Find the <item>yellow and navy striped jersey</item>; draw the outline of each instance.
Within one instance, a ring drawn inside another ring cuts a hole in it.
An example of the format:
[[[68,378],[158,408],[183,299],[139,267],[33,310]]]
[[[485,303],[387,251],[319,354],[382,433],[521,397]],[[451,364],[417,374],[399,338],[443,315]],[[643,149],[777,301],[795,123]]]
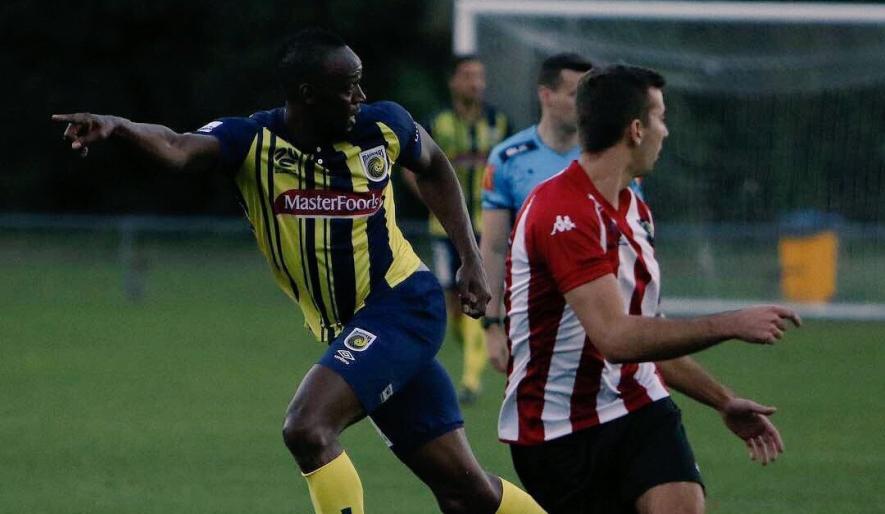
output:
[[[406,110],[391,101],[363,105],[350,132],[341,140],[333,144],[312,148],[299,148],[288,141],[284,107],[256,113],[248,118],[221,118],[197,130],[216,137],[222,146],[218,166],[232,173],[258,244],[282,290],[301,306],[307,327],[322,341],[329,342],[365,303],[369,295],[395,286],[417,270],[421,262],[397,226],[390,172],[396,162],[408,167],[419,158],[421,146],[417,125]]]
[[[428,131],[452,163],[461,186],[474,229],[478,234],[481,227],[481,208],[482,182],[488,154],[493,147],[510,135],[511,126],[507,116],[490,106],[485,105],[481,116],[476,121],[468,122],[458,117],[452,108],[442,111],[433,117],[427,127]],[[430,219],[430,233],[434,236],[444,237],[446,233],[438,220],[431,214]]]

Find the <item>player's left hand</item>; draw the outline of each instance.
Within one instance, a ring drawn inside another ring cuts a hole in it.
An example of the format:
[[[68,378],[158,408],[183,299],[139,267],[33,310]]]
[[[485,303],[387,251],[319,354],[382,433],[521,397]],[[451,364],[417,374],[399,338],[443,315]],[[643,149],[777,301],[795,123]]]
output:
[[[732,398],[721,411],[724,422],[729,429],[744,441],[747,446],[751,460],[758,461],[764,466],[773,461],[784,451],[784,445],[781,437],[777,429],[768,417],[776,412],[776,408],[759,404],[749,399]]]
[[[456,282],[463,312],[467,315],[473,318],[478,318],[484,315],[486,307],[491,297],[487,283],[485,272],[478,257],[477,259],[463,261],[462,265],[458,270],[456,276]]]

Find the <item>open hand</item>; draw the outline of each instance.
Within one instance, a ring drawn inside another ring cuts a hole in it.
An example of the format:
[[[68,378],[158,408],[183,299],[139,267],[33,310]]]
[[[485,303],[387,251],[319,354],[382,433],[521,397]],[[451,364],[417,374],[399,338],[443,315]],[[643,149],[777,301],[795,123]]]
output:
[[[781,437],[777,429],[768,417],[776,412],[776,408],[759,404],[749,399],[733,398],[722,409],[721,414],[726,425],[729,429],[744,441],[747,446],[751,460],[758,461],[764,466],[773,461],[784,451],[784,445]]]

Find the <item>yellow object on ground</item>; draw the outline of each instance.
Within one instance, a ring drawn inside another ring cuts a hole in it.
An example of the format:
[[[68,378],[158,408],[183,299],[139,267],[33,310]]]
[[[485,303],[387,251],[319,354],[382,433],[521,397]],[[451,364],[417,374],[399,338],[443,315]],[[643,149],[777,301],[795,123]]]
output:
[[[799,302],[827,302],[835,295],[836,289],[838,238],[835,231],[829,230],[805,236],[797,236],[781,237],[779,244],[779,255],[781,267],[781,288],[785,298]]]

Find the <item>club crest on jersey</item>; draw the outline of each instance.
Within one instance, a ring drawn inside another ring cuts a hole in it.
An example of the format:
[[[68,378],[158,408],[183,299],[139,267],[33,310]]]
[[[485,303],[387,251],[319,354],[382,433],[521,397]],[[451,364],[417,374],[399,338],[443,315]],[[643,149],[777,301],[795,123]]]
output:
[[[345,337],[344,344],[347,348],[353,351],[360,352],[365,351],[373,342],[376,338],[375,335],[367,331],[357,328],[352,331]]]
[[[379,182],[384,180],[388,175],[390,167],[385,147],[382,145],[364,151],[359,154],[366,175],[372,182]]]

